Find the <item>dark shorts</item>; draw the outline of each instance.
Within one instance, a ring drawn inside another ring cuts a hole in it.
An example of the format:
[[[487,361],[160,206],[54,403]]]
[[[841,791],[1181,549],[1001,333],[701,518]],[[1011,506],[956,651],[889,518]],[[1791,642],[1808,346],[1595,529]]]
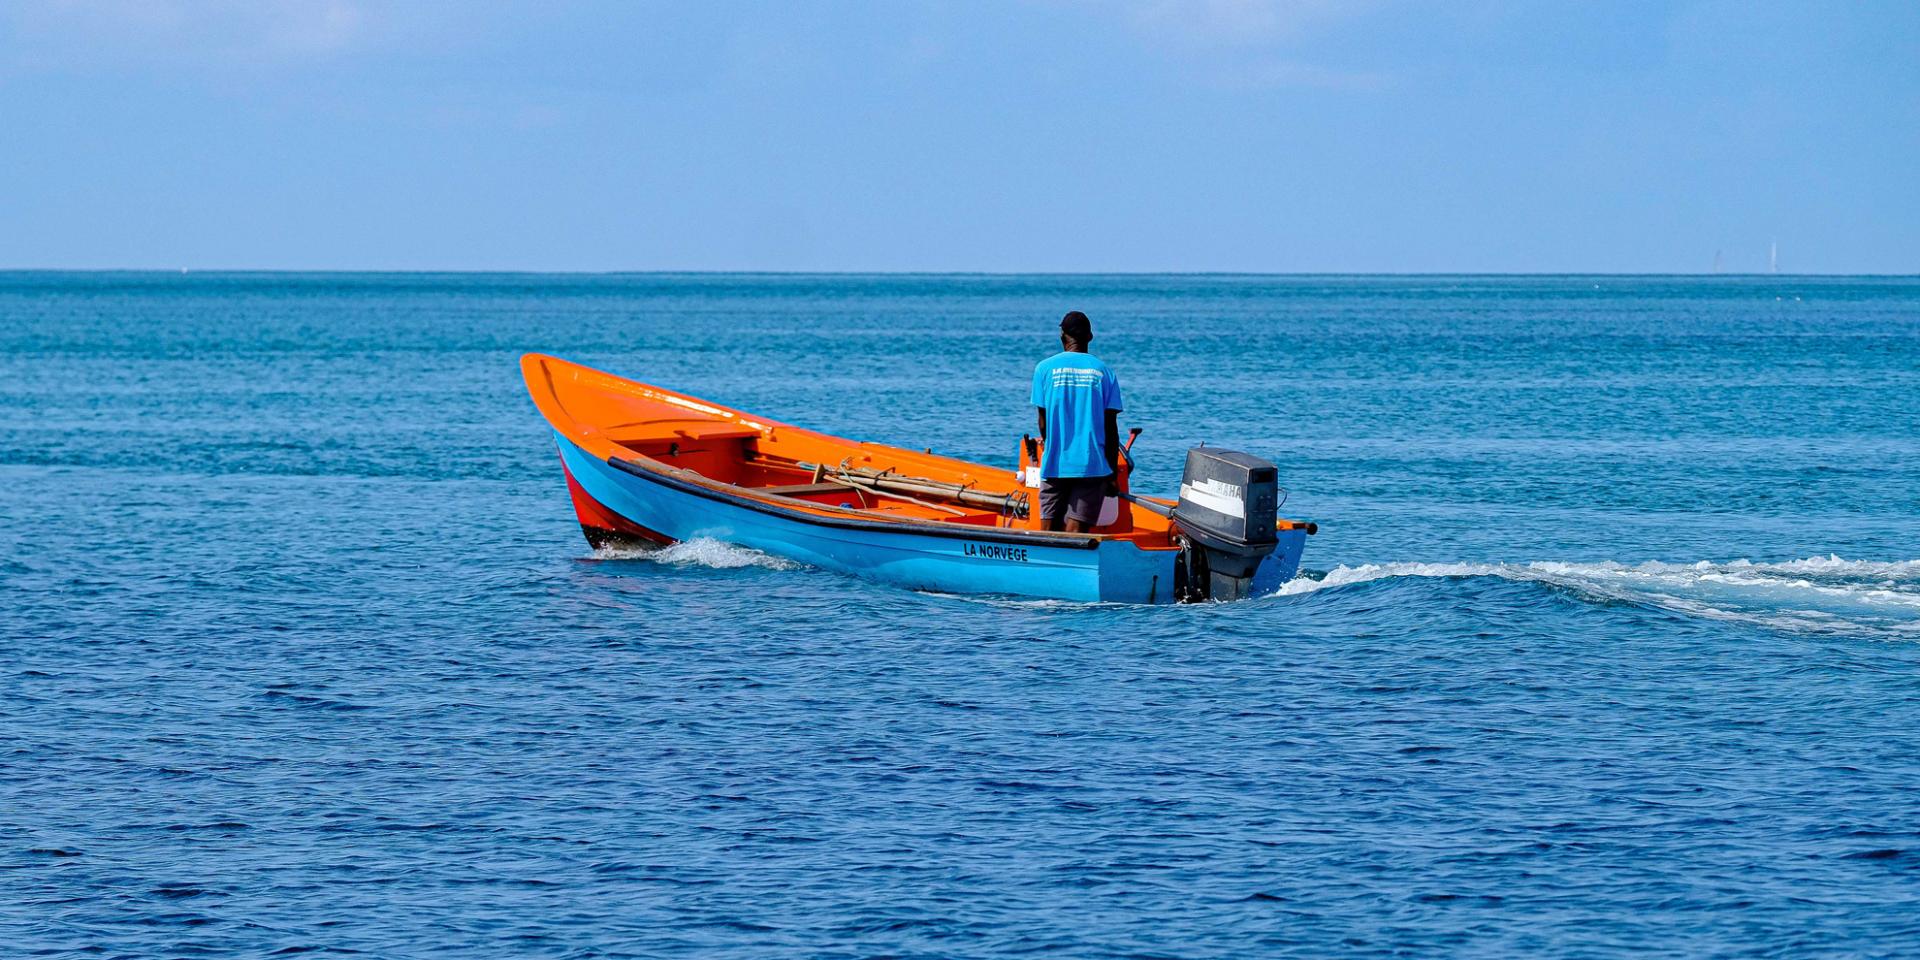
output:
[[[1065,517],[1081,521],[1091,525],[1098,521],[1110,477],[1102,477],[1042,479],[1040,493],[1040,509],[1043,520],[1051,521]]]

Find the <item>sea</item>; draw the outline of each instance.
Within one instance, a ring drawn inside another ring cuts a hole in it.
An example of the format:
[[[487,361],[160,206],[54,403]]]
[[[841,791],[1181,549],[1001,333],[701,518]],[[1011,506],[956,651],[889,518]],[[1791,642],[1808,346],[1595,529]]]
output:
[[[676,275],[0,273],[0,956],[17,957],[742,958],[1920,956],[1920,278],[1774,276]],[[1030,423],[1029,378],[1071,308],[1092,315],[1094,349],[1121,377],[1143,490],[1171,492],[1193,444],[1243,449],[1279,464],[1286,516],[1316,522],[1300,577],[1272,596],[1236,603],[1146,607],[913,593],[713,542],[597,554],[575,523],[552,437],[519,381],[518,356],[542,351],[808,427],[1009,466]]]

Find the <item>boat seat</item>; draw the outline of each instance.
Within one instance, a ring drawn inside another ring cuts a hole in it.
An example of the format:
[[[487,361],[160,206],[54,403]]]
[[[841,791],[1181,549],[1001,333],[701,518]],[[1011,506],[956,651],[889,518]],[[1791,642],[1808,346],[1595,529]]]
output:
[[[616,443],[629,444],[639,442],[683,442],[757,438],[762,435],[760,430],[724,421],[698,418],[663,418],[649,421],[638,421],[614,425],[604,429],[604,434]]]
[[[759,438],[763,431],[754,428],[725,423],[712,423],[710,424],[694,424],[673,429],[673,433],[679,437],[691,440],[741,439]]]
[[[799,497],[814,494],[826,494],[846,492],[855,489],[850,485],[834,482],[822,482],[768,487],[750,488],[759,493],[791,497]]]

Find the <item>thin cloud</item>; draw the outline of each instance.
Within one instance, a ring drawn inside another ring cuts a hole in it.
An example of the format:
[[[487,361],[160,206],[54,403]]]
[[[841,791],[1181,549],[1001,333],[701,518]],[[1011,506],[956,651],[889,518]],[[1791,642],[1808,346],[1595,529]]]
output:
[[[1143,36],[1158,43],[1197,48],[1256,47],[1298,37],[1365,13],[1369,3],[1331,0],[1140,0],[1122,5],[1130,21]]]
[[[0,62],[17,69],[107,66],[161,62],[266,64],[330,58],[374,40],[374,20],[363,5],[352,0],[56,0],[46,3],[11,5],[0,17],[9,41],[0,46]]]
[[[1376,4],[1360,0],[1127,0],[1123,2],[1089,4],[1086,8],[1113,14],[1148,48],[1180,64],[1199,81],[1227,89],[1302,87],[1335,90],[1373,90],[1389,84],[1392,78],[1381,72],[1338,68],[1316,61],[1305,49],[1317,37],[1370,13]]]

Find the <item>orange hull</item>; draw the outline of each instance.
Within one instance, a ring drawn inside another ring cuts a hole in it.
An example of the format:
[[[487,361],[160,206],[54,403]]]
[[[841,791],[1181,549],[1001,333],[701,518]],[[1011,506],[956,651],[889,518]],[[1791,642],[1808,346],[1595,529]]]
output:
[[[813,514],[845,516],[841,503],[854,496],[854,512],[878,522],[965,524],[1038,531],[1037,491],[1021,482],[1020,473],[914,450],[835,437],[735,410],[679,393],[617,377],[549,356],[530,354],[522,359],[522,369],[536,405],[556,431],[601,460],[623,459],[694,475],[688,479],[724,486],[738,495]],[[882,471],[959,486],[983,494],[1009,497],[1026,505],[1022,516],[924,500],[904,499],[814,480],[815,466]],[[1124,502],[1115,522],[1095,530],[1093,536],[1122,538],[1148,548],[1173,549],[1168,520],[1148,510]],[[608,526],[609,512],[577,493],[575,500],[583,525]]]

